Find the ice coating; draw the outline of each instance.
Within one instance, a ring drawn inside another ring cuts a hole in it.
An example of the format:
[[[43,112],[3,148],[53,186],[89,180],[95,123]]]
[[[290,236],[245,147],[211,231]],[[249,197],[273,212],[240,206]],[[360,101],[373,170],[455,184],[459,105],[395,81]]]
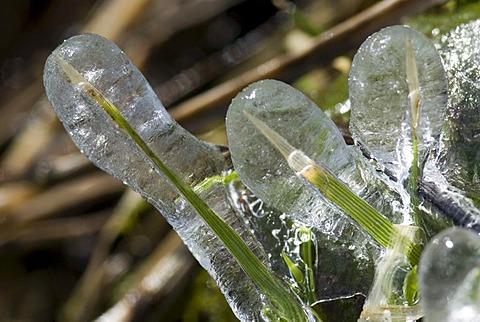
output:
[[[371,283],[374,269],[372,263],[366,263],[366,259],[360,259],[356,258],[355,246],[341,241],[328,238],[317,234],[314,238],[315,248],[315,255],[319,262],[315,264],[314,277],[318,297],[321,301],[322,310],[329,312],[338,319],[342,321],[360,314],[364,297],[361,293],[366,294]],[[232,200],[247,221],[249,221],[258,239],[269,252],[269,257],[273,270],[284,276],[290,276],[288,269],[280,253],[284,253],[293,260],[301,263],[298,241],[299,223],[282,213],[270,208],[263,202],[263,209],[266,213],[265,216],[259,217],[250,213],[248,209],[248,201],[243,196],[248,195],[251,201],[259,200],[239,180],[231,182],[230,188]],[[295,285],[295,280],[291,276],[288,282]],[[353,294],[352,289],[356,289],[358,293]],[[356,263],[351,266],[345,263]]]
[[[479,77],[480,69],[477,62],[480,58],[480,41],[477,36],[480,29],[480,21],[475,21],[458,27],[442,37],[439,46],[439,53],[444,63],[448,79],[448,87],[449,99],[445,125],[443,131],[442,140],[439,146],[439,153],[427,161],[425,165],[423,182],[419,190],[445,215],[453,221],[456,225],[473,229],[480,233],[480,212],[478,208],[479,188],[480,180],[479,175],[480,147],[478,137],[480,126],[479,106],[480,102],[479,95]]]
[[[293,146],[320,163],[341,179],[356,193],[374,194],[373,189],[365,189],[365,182],[370,181],[372,186],[379,185],[385,188],[365,162],[360,168],[357,164],[364,162],[359,153],[346,145],[341,134],[334,123],[309,99],[299,91],[284,83],[273,80],[265,80],[253,84],[244,89],[232,102],[228,110],[226,124],[233,164],[243,182],[260,198],[269,204],[286,213],[313,208],[317,209],[317,199],[290,167],[284,157],[246,117],[244,110],[258,118],[282,136]],[[391,216],[392,212],[389,198],[385,195],[387,201],[370,196],[375,207]],[[319,218],[311,214],[304,214],[308,224],[314,225]]]
[[[480,70],[480,58],[480,21],[478,20],[458,27],[442,38],[439,53],[443,60],[449,81],[449,108],[447,114],[447,120],[440,159],[438,164],[447,180],[455,186],[471,194],[478,195],[480,191]]]
[[[327,168],[356,193],[374,207],[393,221],[398,223],[403,221],[403,215],[398,211],[402,206],[399,196],[376,177],[375,172],[361,157],[359,152],[347,147],[340,133],[335,125],[318,107],[299,91],[284,83],[272,80],[265,80],[251,85],[245,89],[232,101],[227,114],[227,132],[232,159],[240,178],[252,192],[270,206],[283,212],[300,225],[312,227],[318,239],[322,260],[319,264],[320,273],[317,277],[323,296],[340,296],[351,295],[356,292],[367,292],[372,279],[373,267],[372,259],[378,255],[378,247],[372,239],[348,217],[327,201],[319,192],[309,188],[309,184],[301,180],[288,165],[287,161],[245,115],[250,114],[266,124],[283,137],[290,144]],[[329,275],[335,269],[344,272],[349,278],[332,280]],[[280,228],[264,225],[265,235]],[[363,276],[357,280],[352,276]]]
[[[228,110],[226,122],[229,145],[234,165],[242,180],[258,197],[269,203],[276,199],[276,207],[285,212],[291,207],[298,209],[301,205],[294,205],[302,199],[304,186],[275,147],[271,145],[264,136],[245,115],[244,110],[266,123],[274,130],[279,133],[292,145],[296,147],[301,146],[307,155],[322,156],[326,159],[336,161],[326,164],[334,173],[350,167],[346,149],[342,137],[332,122],[318,123],[318,119],[325,117],[319,108],[305,96],[288,85],[278,81],[266,80],[251,85],[242,91],[232,102]]]
[[[420,90],[421,106],[418,124],[418,134],[420,154],[428,147],[437,142],[443,125],[447,99],[447,82],[441,60],[432,42],[422,34],[406,26],[394,26],[385,28],[369,37],[361,46],[353,60],[349,80],[350,100],[352,108],[350,123],[350,129],[354,138],[360,143],[378,160],[399,178],[403,178],[409,170],[413,158],[412,149],[411,109],[409,99],[409,90],[407,81],[406,60],[406,42],[411,40],[417,66]]]
[[[464,293],[466,285],[467,277],[473,269],[477,269],[480,264],[480,237],[470,230],[459,228],[450,228],[443,231],[433,238],[426,247],[422,254],[419,269],[419,278],[421,285],[423,307],[424,305],[425,321],[452,321],[448,316],[454,316],[460,318],[459,314],[463,306],[459,303],[470,305],[463,300],[469,295]],[[457,321],[464,321],[460,319]]]
[[[126,183],[156,206],[182,238],[197,259],[215,279],[238,317],[243,321],[261,320],[262,296],[221,242],[196,213],[191,206],[179,197],[177,192],[162,175],[156,172],[146,157],[135,144],[92,99],[69,79],[59,64],[59,59],[66,61],[118,108],[122,114],[163,162],[189,184],[194,185],[209,176],[221,174],[225,167],[225,159],[216,147],[198,140],[178,125],[168,114],[143,76],[118,47],[100,36],[87,34],[69,38],[48,57],[45,67],[44,82],[48,98],[75,143],[96,165]],[[201,194],[205,201],[232,226],[258,256],[266,262],[263,250],[243,221],[239,220],[229,205],[223,185],[218,184]]]
[[[449,314],[447,320],[451,322],[467,322],[480,321],[480,303],[478,295],[480,294],[480,267],[478,266],[470,271],[458,289],[458,291],[452,299],[449,305]]]
[[[443,218],[448,218],[451,222],[448,226],[456,225],[474,230],[480,233],[480,211],[477,207],[473,199],[466,196],[465,192],[449,183],[439,168],[436,163],[436,159],[430,158],[426,163],[424,169],[424,176],[419,190],[420,194],[442,214],[442,217],[436,216],[435,223],[439,224]]]

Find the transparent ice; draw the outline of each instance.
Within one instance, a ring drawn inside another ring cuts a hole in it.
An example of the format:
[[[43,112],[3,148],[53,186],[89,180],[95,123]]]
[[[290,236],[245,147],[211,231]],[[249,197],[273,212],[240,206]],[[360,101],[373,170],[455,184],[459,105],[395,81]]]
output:
[[[230,149],[234,166],[240,178],[253,193],[267,204],[283,213],[286,218],[298,226],[312,227],[317,243],[318,250],[317,277],[319,298],[324,300],[353,295],[357,293],[367,294],[373,278],[373,260],[379,256],[379,246],[345,214],[332,205],[317,191],[308,188],[289,166],[286,160],[268,141],[245,116],[246,111],[258,118],[276,131],[292,145],[326,167],[356,193],[396,223],[402,222],[403,216],[397,211],[401,206],[401,198],[377,177],[375,170],[366,162],[360,152],[352,147],[348,147],[336,126],[320,109],[303,94],[289,85],[273,80],[265,80],[251,85],[238,94],[229,107],[226,123]],[[272,221],[272,225],[261,225],[262,233],[266,235],[279,234],[286,221]],[[273,254],[272,258],[279,258],[278,254]]]
[[[422,254],[419,270],[425,319],[426,322],[466,321],[477,321],[473,317],[479,317],[480,312],[479,287],[480,247],[480,237],[470,230],[459,228],[450,228],[442,232],[432,239]]]
[[[412,224],[410,198],[405,186],[413,158],[410,102],[406,73],[406,41],[411,39],[416,55],[421,57],[417,63],[419,70],[422,102],[418,135],[420,151],[423,157],[427,157],[431,147],[437,145],[446,108],[446,80],[441,61],[434,46],[426,37],[407,27],[397,26],[384,29],[373,35],[363,44],[355,57],[350,76],[350,100],[352,108],[351,131],[358,144],[374,158],[374,168],[361,153],[359,148],[347,146],[335,125],[320,109],[300,92],[287,85],[277,81],[267,80],[250,85],[233,100],[227,115],[227,132],[234,166],[243,182],[253,193],[267,204],[283,213],[287,220],[272,220],[256,228],[266,235],[275,235],[277,239],[269,239],[273,244],[284,243],[283,251],[288,251],[289,229],[282,229],[292,221],[292,225],[312,227],[315,234],[318,256],[316,271],[319,288],[317,294],[323,300],[351,296],[357,293],[368,294],[373,281],[374,264],[382,253],[380,247],[345,214],[333,205],[320,193],[311,189],[292,171],[287,162],[245,116],[245,110],[264,122],[283,137],[292,145],[328,169],[358,195],[396,224]],[[446,225],[442,223],[431,229],[436,232]],[[427,209],[432,217],[438,217],[434,210]],[[277,237],[281,231],[285,231],[282,239]],[[347,278],[361,274],[363,278]],[[274,267],[280,265],[273,260]],[[274,249],[270,244],[266,249]],[[382,170],[385,175],[375,170]]]
[[[350,124],[350,129],[355,139],[377,163],[377,168],[386,172],[396,183],[396,189],[407,201],[410,197],[403,188],[410,174],[413,157],[412,144],[411,110],[408,99],[409,92],[405,69],[405,46],[407,37],[411,39],[418,68],[421,102],[418,129],[420,180],[420,192],[427,202],[422,204],[423,216],[428,225],[424,228],[428,237],[449,225],[449,219],[459,226],[480,229],[480,214],[476,206],[478,197],[475,191],[479,187],[475,183],[477,163],[475,157],[478,152],[474,138],[477,130],[478,88],[478,63],[480,43],[475,35],[479,28],[478,21],[468,25],[460,27],[444,37],[438,55],[434,45],[425,36],[405,26],[388,27],[370,36],[360,48],[353,61],[349,79],[352,114]],[[446,74],[448,77],[448,102]],[[393,181],[389,181],[389,185],[395,185]]]
[[[99,167],[118,178],[138,192],[158,208],[181,237],[197,259],[212,275],[230,303],[237,316],[243,321],[262,320],[263,297],[229,252],[188,203],[184,201],[162,175],[154,171],[153,167],[136,145],[89,96],[71,83],[59,65],[57,55],[70,64],[112,102],[162,161],[184,180],[193,186],[210,176],[222,174],[227,168],[228,163],[217,147],[198,140],[182,128],[170,117],[143,76],[118,47],[100,36],[86,34],[69,38],[55,50],[46,62],[44,80],[47,95],[61,121],[79,148]],[[202,198],[234,228],[256,255],[268,265],[263,249],[244,222],[236,216],[230,205],[223,185],[219,184],[203,192]]]
[[[438,47],[448,78],[448,109],[442,139],[436,156],[431,158],[426,162],[424,174],[424,183],[421,190],[430,202],[457,225],[473,229],[469,230],[457,228],[445,230],[431,240],[422,255],[419,275],[423,294],[426,321],[480,321],[479,281],[480,249],[480,213],[478,208],[479,186],[479,139],[480,119],[479,112],[480,96],[479,77],[480,41],[478,37],[480,30],[480,21],[477,20],[458,27],[442,37]]]
[[[318,304],[356,302],[359,294],[368,295],[373,282],[375,265],[385,254],[379,245],[350,218],[295,174],[282,156],[245,117],[246,110],[279,133],[291,144],[328,169],[358,195],[395,224],[412,224],[410,197],[406,187],[413,159],[411,111],[405,64],[405,47],[408,40],[412,42],[419,71],[421,98],[418,138],[420,153],[421,178],[419,189],[422,215],[431,219],[425,228],[428,237],[453,223],[480,230],[479,194],[480,128],[479,94],[480,22],[473,22],[456,29],[443,38],[439,48],[440,56],[427,38],[405,26],[388,27],[371,36],[360,48],[354,59],[350,76],[351,130],[357,146],[347,146],[335,125],[320,109],[300,92],[281,82],[266,80],[250,85],[233,100],[227,115],[227,131],[233,163],[241,181],[232,181],[227,187],[219,183],[201,192],[202,197],[245,241],[266,266],[285,279],[289,272],[281,256],[282,251],[295,260],[299,260],[298,228],[305,227],[313,228],[316,255],[315,276]],[[47,61],[45,68],[45,88],[55,110],[79,148],[96,164],[136,190],[157,207],[183,239],[194,255],[216,280],[236,314],[243,321],[263,320],[262,310],[266,300],[224,246],[191,207],[153,166],[136,145],[84,92],[70,82],[58,64],[58,56],[68,62],[112,102],[165,164],[193,187],[206,178],[227,173],[231,164],[217,147],[198,140],[178,125],[168,114],[142,75],[116,46],[99,36],[83,35],[71,38],[57,48]],[[471,321],[479,317],[478,288],[480,256],[479,237],[474,233],[458,228],[443,232],[432,240],[421,257],[420,276],[427,321]],[[448,103],[447,98],[447,82],[441,59],[448,75]]]
[[[431,146],[437,143],[443,124],[447,100],[447,82],[442,63],[432,42],[422,34],[406,26],[394,26],[385,28],[369,37],[361,46],[353,59],[349,81],[349,90],[351,109],[350,129],[354,138],[384,167],[392,173],[394,177],[400,181],[407,177],[413,159],[412,146],[411,110],[409,99],[409,91],[406,72],[406,43],[409,38],[415,53],[420,87],[421,105],[418,129],[418,138],[420,155],[424,154]]]
[[[458,27],[442,37],[439,52],[443,60],[448,77],[449,108],[443,142],[443,146],[439,162],[442,173],[450,183],[474,198],[478,198],[480,193],[480,67],[479,63],[480,59],[480,21],[478,20]]]
[[[477,134],[479,127],[479,74],[480,43],[478,39],[479,21],[458,28],[442,38],[442,42],[438,47],[447,73],[443,72],[442,63],[429,40],[407,27],[391,27],[374,34],[362,45],[353,62],[350,80],[350,100],[352,105],[351,130],[353,135],[369,154],[382,166],[404,185],[409,174],[412,150],[410,118],[407,98],[408,88],[404,79],[405,68],[395,68],[405,65],[405,43],[401,40],[408,35],[412,40],[420,78],[421,101],[419,143],[421,168],[420,193],[423,198],[420,207],[423,217],[431,219],[424,228],[428,236],[450,224],[449,219],[456,224],[479,231],[480,225],[478,205],[478,139]],[[479,241],[467,243],[462,238],[479,239],[475,233],[461,230],[452,232],[448,230],[435,238],[422,256],[420,270],[422,297],[427,321],[466,321],[479,314],[472,308],[479,303],[472,303],[470,295],[478,283],[471,284],[476,273],[468,273],[477,263],[476,246],[469,247]],[[440,247],[442,239],[451,233],[463,255],[451,251],[451,241]],[[447,98],[445,74],[448,78],[448,103]],[[470,260],[476,263],[469,266]]]
[[[480,212],[478,208],[480,193],[479,163],[480,159],[480,139],[479,135],[480,127],[480,68],[478,64],[480,57],[480,40],[478,36],[480,29],[480,21],[476,20],[458,27],[442,37],[438,45],[440,55],[443,61],[448,79],[448,107],[441,141],[437,149],[437,153],[426,162],[424,173],[424,185],[421,189],[426,195],[428,199],[457,225],[474,229],[480,233]]]
[[[468,273],[458,289],[458,290],[448,305],[449,311],[448,320],[451,322],[471,322],[480,321],[480,270],[480,266],[477,266]]]

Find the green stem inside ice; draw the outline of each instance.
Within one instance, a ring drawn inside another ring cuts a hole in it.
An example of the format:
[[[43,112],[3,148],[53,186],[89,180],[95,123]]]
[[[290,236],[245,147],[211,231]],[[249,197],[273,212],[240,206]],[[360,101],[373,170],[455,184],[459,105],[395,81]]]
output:
[[[238,234],[195,193],[193,189],[163,163],[112,103],[77,71],[58,55],[57,60],[71,83],[85,93],[107,113],[116,125],[124,131],[135,143],[141,150],[159,173],[163,174],[176,188],[180,194],[188,201],[234,256],[245,272],[265,295],[273,307],[267,307],[274,317],[288,321],[307,321],[307,318],[299,301],[289,292],[287,288],[253,253]]]
[[[418,125],[420,116],[421,102],[420,90],[416,60],[411,38],[407,36],[406,39],[406,72],[409,91],[409,99],[410,105],[412,137],[413,155],[413,159],[411,167],[407,189],[410,196],[413,215],[415,225],[419,227],[424,227],[424,226],[419,207],[420,202],[417,193],[419,182],[419,158],[418,135]]]
[[[305,265],[306,276],[305,287],[307,294],[307,300],[309,304],[313,304],[318,300],[316,294],[315,289],[314,270],[313,272],[314,260],[314,247],[312,232],[311,228],[303,227],[299,227],[299,234],[301,234],[300,240],[302,240],[300,247],[300,255]]]
[[[298,244],[300,257],[293,260],[285,253],[281,254],[295,282],[291,287],[310,308],[312,313],[319,317],[322,316],[326,319],[325,314],[319,307],[315,308],[314,305],[318,300],[315,287],[314,270],[314,263],[316,255],[314,255],[315,246],[313,240],[313,236],[311,228],[301,226],[296,229],[297,233],[295,239],[295,244]]]
[[[382,246],[388,248],[392,248],[399,236],[397,228],[384,216],[358,196],[336,177],[320,164],[316,163],[301,151],[292,146],[280,135],[263,122],[248,112],[244,111],[245,115],[255,126],[279,151],[285,158],[290,166],[299,176],[304,178],[320,191],[326,198],[352,218],[378,242]],[[420,255],[420,250],[414,243],[406,243],[402,250],[405,255],[407,255],[412,265],[417,265]]]
[[[198,194],[208,190],[214,186],[215,185],[219,184],[223,184],[224,185],[229,183],[234,180],[238,180],[238,175],[236,171],[233,171],[225,175],[217,175],[206,178],[195,186],[193,189]]]

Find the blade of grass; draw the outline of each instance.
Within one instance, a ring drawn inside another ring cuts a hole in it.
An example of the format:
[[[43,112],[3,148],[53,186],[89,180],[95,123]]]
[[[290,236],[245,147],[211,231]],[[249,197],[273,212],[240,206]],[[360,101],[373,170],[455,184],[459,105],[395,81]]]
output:
[[[409,98],[411,110],[411,123],[412,129],[417,130],[420,114],[421,100],[419,82],[418,76],[418,72],[415,55],[413,47],[411,38],[407,35],[406,40],[406,70],[407,80],[409,91]]]
[[[417,194],[419,182],[419,158],[418,135],[417,131],[421,108],[421,100],[417,66],[411,38],[407,35],[406,40],[406,72],[409,91],[409,96],[408,94],[410,104],[412,136],[413,154],[413,159],[408,182],[407,187],[410,197],[414,220],[415,224],[420,227],[424,227],[424,226],[419,207],[420,202]]]
[[[291,274],[299,286],[303,285],[305,281],[305,278],[302,272],[298,266],[290,259],[286,253],[282,252],[282,256],[285,262],[286,263]]]
[[[177,189],[182,196],[189,202],[208,225],[222,241],[257,286],[274,306],[275,312],[288,321],[307,321],[307,318],[299,301],[288,291],[286,287],[254,254],[248,247],[240,236],[221,218],[195,193],[191,187],[182,180],[163,163],[111,102],[68,63],[57,55],[58,62],[73,85],[77,86],[93,100],[110,116],[114,123],[128,135],[143,152],[158,172],[164,175]]]
[[[397,228],[385,217],[359,197],[351,190],[324,167],[316,163],[301,151],[292,146],[280,135],[263,122],[245,110],[244,112],[246,116],[257,128],[279,151],[285,158],[292,169],[299,175],[315,186],[327,199],[337,206],[353,219],[381,245],[387,248],[391,248],[395,241],[399,236]],[[419,261],[420,254],[419,248],[412,244],[409,244],[404,247],[403,252],[414,265]]]

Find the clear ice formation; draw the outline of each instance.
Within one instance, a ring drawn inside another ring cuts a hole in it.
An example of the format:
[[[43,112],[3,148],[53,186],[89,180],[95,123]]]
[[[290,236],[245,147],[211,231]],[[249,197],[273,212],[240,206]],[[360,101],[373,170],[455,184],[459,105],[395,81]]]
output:
[[[419,146],[420,186],[420,192],[429,203],[423,204],[423,219],[427,225],[425,230],[427,236],[432,236],[441,229],[450,225],[451,218],[455,223],[474,228],[480,225],[476,218],[478,211],[471,201],[450,184],[443,176],[453,177],[459,166],[451,163],[440,173],[438,164],[439,154],[450,157],[450,152],[444,149],[445,139],[441,142],[440,137],[445,138],[445,116],[447,112],[447,80],[441,59],[433,43],[423,35],[406,26],[391,26],[383,29],[369,37],[361,46],[354,58],[349,79],[351,110],[350,130],[356,141],[376,160],[378,168],[393,176],[397,181],[396,189],[404,198],[404,205],[411,199],[405,188],[411,170],[413,154],[411,118],[412,112],[409,100],[409,91],[406,73],[406,43],[410,38],[412,45],[418,70],[420,93],[420,111],[417,137]],[[449,114],[455,114],[450,107]],[[449,219],[442,218],[445,214]]]
[[[409,100],[409,91],[406,73],[406,43],[410,38],[416,59],[420,86],[421,106],[418,128],[418,138],[420,155],[426,152],[428,148],[437,143],[443,124],[447,100],[447,82],[441,60],[432,42],[422,34],[406,26],[391,26],[383,29],[369,37],[361,46],[353,59],[349,81],[349,91],[351,106],[350,130],[354,139],[364,147],[380,164],[388,169],[399,180],[405,179],[411,166],[412,160],[412,130],[410,125],[411,111]]]
[[[472,196],[478,198],[480,193],[480,67],[479,63],[480,59],[480,21],[478,20],[458,27],[442,38],[439,51],[444,63],[448,78],[449,109],[447,115],[447,120],[442,143],[443,147],[438,164],[443,174],[451,184]]]
[[[280,253],[284,252],[295,261],[299,259],[295,228],[302,226],[312,227],[316,247],[315,280],[318,300],[324,303],[336,299],[347,300],[358,294],[368,294],[374,275],[374,265],[382,249],[351,219],[295,174],[282,156],[245,116],[245,110],[266,123],[294,146],[328,169],[359,196],[396,224],[412,222],[409,196],[404,185],[412,163],[412,130],[410,124],[411,113],[405,63],[405,47],[410,38],[414,49],[420,81],[421,105],[418,133],[421,161],[426,161],[419,190],[425,201],[421,209],[430,213],[433,233],[450,224],[439,219],[437,207],[460,224],[473,228],[480,227],[480,213],[477,208],[479,191],[480,131],[479,95],[480,21],[458,27],[443,39],[439,51],[448,75],[449,99],[447,104],[447,82],[440,58],[429,40],[412,29],[402,26],[388,27],[371,36],[360,48],[353,61],[349,82],[352,109],[350,129],[358,145],[374,158],[374,162],[367,160],[357,146],[347,146],[335,125],[317,106],[297,90],[281,82],[266,80],[251,85],[236,96],[229,109],[226,122],[232,160],[242,182],[252,191],[253,195],[239,182],[233,182],[227,187],[219,183],[202,193],[202,198],[240,235],[259,258],[278,275],[284,277],[289,274]],[[263,320],[264,298],[221,242],[163,175],[158,173],[131,139],[83,92],[70,82],[58,63],[58,57],[68,62],[112,102],[165,164],[193,187],[207,177],[224,174],[230,165],[217,147],[198,140],[183,129],[170,117],[142,75],[115,45],[97,35],[82,35],[71,38],[58,47],[47,60],[44,78],[47,95],[65,127],[79,148],[98,166],[130,186],[157,207],[183,239],[194,255],[216,280],[236,314],[243,321]],[[479,316],[479,303],[469,295],[479,293],[480,238],[471,232],[456,228],[444,231],[430,242],[421,257],[420,276],[427,321],[442,321]],[[375,170],[382,170],[399,180],[395,182]]]
[[[59,65],[58,57],[69,63],[115,105],[148,145],[166,165],[184,180],[193,186],[209,176],[221,174],[226,168],[226,161],[217,147],[198,140],[176,123],[166,111],[143,76],[120,49],[109,41],[97,35],[86,34],[69,38],[51,54],[46,62],[44,80],[47,95],[61,121],[76,144],[97,166],[121,180],[138,192],[159,209],[182,238],[197,259],[215,279],[237,316],[244,321],[260,321],[264,298],[221,242],[186,201],[179,197],[178,193],[161,174],[156,172],[148,160],[135,144],[89,96],[71,83]],[[243,220],[238,219],[228,202],[224,186],[219,183],[202,194],[203,199],[232,226],[259,258],[268,266],[265,252]]]
[[[458,27],[442,37],[438,45],[440,57],[442,58],[448,79],[448,107],[441,141],[434,156],[427,161],[425,165],[423,183],[420,188],[420,192],[424,194],[430,202],[457,225],[473,229],[480,233],[480,212],[478,208],[480,179],[480,170],[479,166],[480,156],[480,141],[479,137],[480,125],[480,86],[480,68],[478,64],[480,57],[480,40],[478,36],[480,29],[480,21],[477,20]]]
[[[480,316],[480,277],[479,273],[480,263],[480,237],[470,230],[459,228],[450,228],[443,231],[432,239],[426,247],[422,254],[419,269],[419,277],[421,285],[423,306],[425,315],[424,320],[428,322],[477,321]]]
[[[327,168],[357,194],[394,222],[398,223],[405,220],[399,210],[403,207],[399,196],[376,176],[375,170],[364,159],[359,151],[346,145],[337,127],[316,105],[300,92],[287,84],[273,80],[265,80],[250,85],[235,97],[228,110],[226,124],[233,164],[240,178],[251,191],[268,205],[282,212],[298,226],[312,227],[317,239],[318,255],[317,275],[319,299],[328,299],[360,293],[367,294],[373,277],[373,260],[379,255],[379,246],[345,214],[329,203],[319,192],[312,189],[289,167],[287,162],[271,143],[255,127],[246,117],[244,111],[248,112],[264,122],[283,137],[292,145]],[[266,225],[264,234],[271,234],[281,228]]]

